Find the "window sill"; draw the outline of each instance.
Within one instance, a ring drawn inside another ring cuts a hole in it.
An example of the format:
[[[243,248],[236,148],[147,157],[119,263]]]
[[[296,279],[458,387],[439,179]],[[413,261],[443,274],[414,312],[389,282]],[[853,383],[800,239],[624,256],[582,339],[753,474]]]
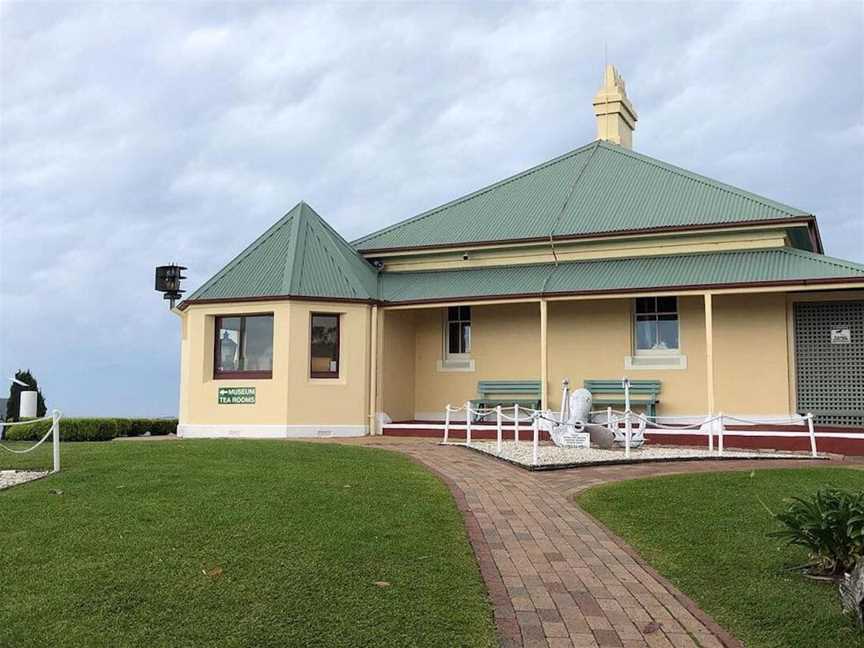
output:
[[[670,355],[652,355],[625,356],[624,363],[624,368],[628,370],[687,370],[687,356],[678,354]]]
[[[223,372],[214,374],[213,379],[216,380],[261,380],[272,379],[272,372],[268,371],[253,371],[251,372]]]
[[[475,372],[475,362],[472,358],[467,360],[446,360],[437,362],[437,371],[440,373],[460,372],[467,373],[471,373]]]
[[[328,377],[330,378],[312,376],[307,379],[307,384],[318,385],[324,385],[343,386],[347,384],[347,381],[342,377]]]

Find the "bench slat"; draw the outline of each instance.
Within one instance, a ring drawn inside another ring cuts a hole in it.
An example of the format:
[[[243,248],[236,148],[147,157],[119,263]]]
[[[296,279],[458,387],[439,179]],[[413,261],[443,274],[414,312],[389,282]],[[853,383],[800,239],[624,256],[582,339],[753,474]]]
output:
[[[598,379],[594,380],[585,380],[583,384],[592,394],[592,402],[597,405],[608,406],[625,404],[624,395],[625,391],[621,380],[609,379]],[[643,380],[630,380],[630,404],[644,406],[649,416],[655,416],[662,384],[660,380],[641,379]],[[593,398],[593,394],[603,394],[604,398]],[[634,394],[638,398],[633,398]]]

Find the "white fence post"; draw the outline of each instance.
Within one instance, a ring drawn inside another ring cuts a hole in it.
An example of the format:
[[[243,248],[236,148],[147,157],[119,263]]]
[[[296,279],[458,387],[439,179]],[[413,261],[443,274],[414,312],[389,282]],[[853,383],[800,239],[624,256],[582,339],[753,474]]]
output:
[[[718,453],[721,457],[723,455],[724,447],[724,425],[723,414],[724,413],[720,412],[718,422],[719,422],[718,441]]]
[[[514,440],[517,444],[519,441],[519,415],[520,417],[519,409],[519,405],[517,402],[514,406]]]
[[[612,423],[612,407],[610,406],[608,407],[607,408],[607,426],[610,431],[614,434],[615,430],[613,430]]]
[[[466,413],[466,445],[470,445],[471,441],[471,430],[472,432],[471,423],[471,416],[470,401],[466,401],[465,405]]]
[[[502,446],[502,409],[500,404],[496,406],[497,448],[497,453],[501,454]]]
[[[443,443],[447,444],[448,442],[451,411],[451,407],[449,402],[446,407],[445,415],[444,434]]]
[[[630,458],[630,446],[632,430],[631,412],[629,408],[625,412],[625,458]]]
[[[53,437],[52,441],[53,451],[53,472],[60,472],[60,426],[59,428],[60,412],[55,409],[52,412],[52,421]]]
[[[539,431],[539,418],[535,412],[533,423],[533,445],[532,464],[537,466],[538,460]]]
[[[814,428],[813,413],[808,413],[807,415],[808,429],[810,437],[811,454],[814,458],[818,456],[816,444],[816,440]]]
[[[713,452],[714,448],[713,432],[712,427],[713,429],[713,422],[709,418],[705,426],[708,436],[708,440],[709,452]]]

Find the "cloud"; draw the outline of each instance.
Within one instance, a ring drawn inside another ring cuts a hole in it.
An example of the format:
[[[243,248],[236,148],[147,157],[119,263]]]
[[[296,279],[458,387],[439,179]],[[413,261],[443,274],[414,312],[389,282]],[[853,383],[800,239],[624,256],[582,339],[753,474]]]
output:
[[[0,4],[0,332],[0,371],[29,366],[41,380],[50,404],[73,414],[168,415],[177,411],[179,324],[152,289],[152,266],[174,260],[189,266],[190,288],[201,283],[301,198],[308,201],[348,238],[360,236],[591,141],[595,135],[591,99],[599,83],[605,50],[622,71],[639,114],[635,148],[648,154],[817,213],[828,253],[864,262],[862,151],[864,144],[864,9],[859,3],[695,4],[658,12],[655,5],[617,4],[201,4]]]

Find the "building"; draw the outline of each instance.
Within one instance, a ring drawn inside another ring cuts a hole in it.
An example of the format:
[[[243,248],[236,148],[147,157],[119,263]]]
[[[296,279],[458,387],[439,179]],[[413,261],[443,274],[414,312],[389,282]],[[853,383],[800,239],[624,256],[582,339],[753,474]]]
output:
[[[668,164],[631,150],[637,116],[616,70],[610,65],[594,103],[599,139],[552,160],[348,244],[307,204],[301,202],[176,308],[182,322],[180,435],[274,437],[377,434],[386,420],[441,420],[446,405],[475,397],[479,380],[539,380],[543,407],[558,408],[561,380],[580,387],[585,380],[627,377],[659,380],[663,386],[656,415],[697,419],[712,411],[779,423],[794,412],[814,412],[819,425],[864,429],[864,265],[825,256],[814,215]]]

